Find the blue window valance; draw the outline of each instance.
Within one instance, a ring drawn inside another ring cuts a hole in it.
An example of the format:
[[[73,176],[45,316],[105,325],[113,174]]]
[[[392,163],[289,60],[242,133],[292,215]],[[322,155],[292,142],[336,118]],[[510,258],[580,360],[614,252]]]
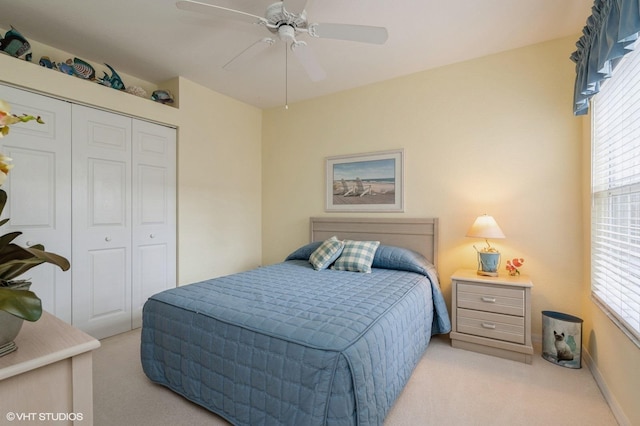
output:
[[[611,77],[613,70],[620,59],[627,53],[631,51],[640,31],[640,0],[595,0],[592,10],[592,15],[588,18],[581,37],[576,43],[577,49],[571,56],[571,60],[576,63],[576,77],[574,93],[574,115],[587,115],[589,104],[589,99],[599,92],[602,81]]]

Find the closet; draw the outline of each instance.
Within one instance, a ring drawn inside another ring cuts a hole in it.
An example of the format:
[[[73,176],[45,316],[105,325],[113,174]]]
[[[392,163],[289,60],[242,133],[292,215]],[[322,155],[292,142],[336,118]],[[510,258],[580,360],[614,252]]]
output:
[[[173,128],[110,112],[0,85],[0,98],[10,103],[13,112],[41,115],[46,124],[22,123],[12,127],[9,137],[0,140],[0,151],[13,159],[14,167],[3,187],[10,197],[2,217],[12,218],[1,233],[17,230],[23,232],[19,244],[43,243],[46,249],[67,257],[71,263],[71,271],[63,272],[50,265],[42,265],[27,272],[34,290],[43,301],[44,309],[99,339],[141,326],[141,307],[149,296],[176,285],[176,132]]]

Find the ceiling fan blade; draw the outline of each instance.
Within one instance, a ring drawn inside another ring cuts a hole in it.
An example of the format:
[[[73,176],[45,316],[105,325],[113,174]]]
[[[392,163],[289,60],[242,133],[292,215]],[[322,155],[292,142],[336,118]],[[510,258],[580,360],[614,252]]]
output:
[[[225,64],[222,68],[226,70],[235,70],[239,69],[245,65],[249,60],[257,55],[263,51],[267,49],[275,43],[274,39],[266,37],[257,41],[245,49]]]
[[[345,40],[376,44],[384,44],[388,38],[387,28],[381,27],[344,24],[318,23],[310,24],[308,31],[310,35],[315,37]]]
[[[283,5],[285,10],[290,13],[297,15],[301,14],[304,10],[308,1],[309,0],[283,0]]]
[[[318,61],[310,47],[304,42],[296,42],[291,45],[291,49],[298,60],[301,64],[312,81],[316,82],[326,79],[326,73]]]
[[[182,0],[176,2],[176,7],[182,10],[204,14],[216,17],[220,17],[243,21],[250,23],[267,23],[266,19],[262,17],[245,12],[211,4],[190,0]]]

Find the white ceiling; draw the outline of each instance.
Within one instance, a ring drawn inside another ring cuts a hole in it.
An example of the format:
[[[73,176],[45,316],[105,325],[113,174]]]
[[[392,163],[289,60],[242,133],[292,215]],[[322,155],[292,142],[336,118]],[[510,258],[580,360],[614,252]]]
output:
[[[285,92],[290,103],[465,60],[570,35],[579,35],[591,11],[592,0],[309,0],[306,9],[309,22],[361,24],[386,27],[390,36],[383,46],[348,41],[314,38],[304,35],[298,38],[308,42],[328,76],[324,81],[312,82],[293,56],[289,55],[288,70],[285,75],[285,49],[281,41],[250,61],[247,67],[232,72],[222,69],[223,65],[241,51],[259,39],[271,35],[265,27],[178,10],[174,0],[0,0],[0,27],[7,28],[12,25],[26,37],[72,53],[83,59],[112,65],[117,71],[156,83],[180,76],[234,98],[262,108],[285,105]],[[275,0],[199,0],[263,16],[267,6]],[[285,76],[289,84],[285,91]]]

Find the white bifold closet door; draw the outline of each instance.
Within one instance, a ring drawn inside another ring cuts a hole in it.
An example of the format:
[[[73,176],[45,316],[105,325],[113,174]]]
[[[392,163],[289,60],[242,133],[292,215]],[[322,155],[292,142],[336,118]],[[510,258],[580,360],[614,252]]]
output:
[[[6,86],[0,84],[0,98],[10,104],[12,113],[38,115],[42,117],[44,124],[30,122],[13,125],[8,136],[0,140],[0,152],[13,159],[14,166],[2,187],[9,194],[2,218],[10,218],[9,222],[0,228],[0,234],[19,231],[23,233],[14,241],[23,246],[43,244],[46,250],[57,253],[71,260],[71,216],[69,211],[71,197],[71,103]],[[32,282],[31,289],[42,299],[43,309],[70,323],[72,319],[71,304],[72,281],[71,271],[63,272],[58,267],[48,264],[43,264],[26,272],[21,278]]]
[[[73,324],[98,338],[109,336],[140,326],[142,306],[148,297],[160,291],[176,286],[176,192],[175,129],[73,104],[73,262]]]
[[[132,132],[133,188],[132,198],[133,202],[132,215],[133,224],[132,243],[132,328],[140,327],[142,323],[142,306],[152,294],[177,286],[176,255],[176,129],[134,119]]]
[[[132,118],[73,104],[72,193],[73,254],[73,325],[98,338],[131,330],[132,270],[132,175],[131,136]]]

